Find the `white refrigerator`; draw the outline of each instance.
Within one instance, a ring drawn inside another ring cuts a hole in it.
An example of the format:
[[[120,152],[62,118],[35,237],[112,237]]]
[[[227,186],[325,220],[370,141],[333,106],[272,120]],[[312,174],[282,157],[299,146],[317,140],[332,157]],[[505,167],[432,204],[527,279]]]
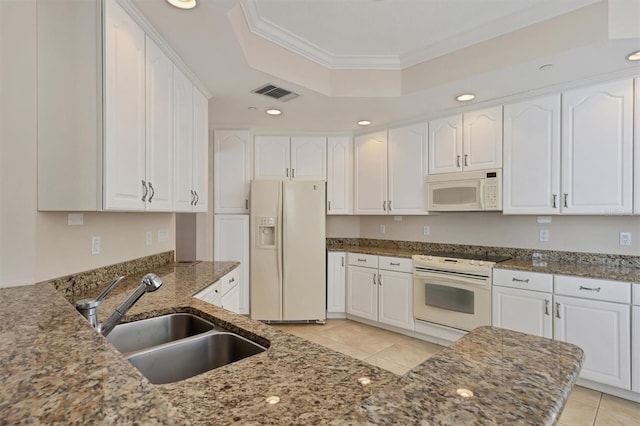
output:
[[[325,193],[326,183],[322,181],[280,181],[259,180],[251,182],[250,244],[250,315],[252,319],[263,321],[309,321],[324,322],[326,317]]]

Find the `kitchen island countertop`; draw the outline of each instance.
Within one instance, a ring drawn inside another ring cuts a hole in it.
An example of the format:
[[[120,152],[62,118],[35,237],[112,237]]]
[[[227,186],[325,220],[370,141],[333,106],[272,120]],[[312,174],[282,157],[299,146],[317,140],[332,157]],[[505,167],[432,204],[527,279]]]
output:
[[[81,317],[67,300],[49,284],[0,289],[0,383],[0,419],[6,423],[125,424],[329,424],[372,424],[396,421],[456,424],[463,419],[480,424],[495,424],[522,421],[539,424],[553,423],[559,415],[581,367],[583,352],[573,345],[490,327],[481,327],[401,377],[316,344],[193,298],[194,294],[238,265],[234,262],[203,262],[187,266],[167,265],[154,270],[165,282],[158,291],[144,296],[127,314],[133,320],[174,312],[192,312],[268,347],[265,352],[177,383],[152,385],[112,346]],[[124,280],[99,308],[99,318],[104,319],[139,283],[141,274]],[[463,398],[453,393],[462,384],[471,388],[476,397]],[[280,397],[280,404],[267,404],[266,398],[274,395]],[[370,378],[371,384],[361,385],[357,380],[362,377]]]

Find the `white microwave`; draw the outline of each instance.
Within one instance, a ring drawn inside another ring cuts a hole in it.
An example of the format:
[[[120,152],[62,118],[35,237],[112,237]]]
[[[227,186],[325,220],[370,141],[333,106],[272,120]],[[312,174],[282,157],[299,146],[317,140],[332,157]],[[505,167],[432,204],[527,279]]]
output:
[[[487,170],[471,171],[431,175],[427,176],[428,210],[433,211],[502,211],[502,169],[491,169]]]

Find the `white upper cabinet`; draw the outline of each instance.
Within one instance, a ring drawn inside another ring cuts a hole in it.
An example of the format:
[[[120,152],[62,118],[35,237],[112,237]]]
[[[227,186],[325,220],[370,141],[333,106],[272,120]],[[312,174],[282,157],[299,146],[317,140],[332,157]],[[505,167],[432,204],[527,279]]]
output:
[[[382,131],[365,135],[357,136],[354,141],[354,214],[387,214],[387,132]]]
[[[336,214],[345,215],[353,213],[352,204],[353,170],[353,142],[351,137],[347,136],[338,136],[334,137],[329,137],[327,141],[327,214]]]
[[[623,80],[562,93],[562,192],[561,196],[562,212],[569,214],[631,214],[633,209],[632,199],[633,85],[632,80]]]
[[[426,214],[426,177],[428,172],[427,153],[428,146],[427,139],[427,127],[426,123],[416,125],[392,129],[388,133],[388,194],[387,213],[392,214]]]
[[[104,41],[105,51],[104,70],[104,130],[103,153],[103,176],[104,192],[103,209],[110,210],[142,211],[146,208],[142,197],[147,191],[145,183],[145,33],[136,23],[116,2],[108,1],[105,5],[105,18]]]
[[[463,114],[463,151],[462,164],[464,170],[478,170],[496,168],[502,167],[502,106],[498,106]]]
[[[430,121],[428,126],[429,130],[428,146],[429,152],[429,174],[447,173],[461,171],[462,167],[461,159],[462,153],[462,115],[457,115]]]
[[[173,87],[174,107],[175,176],[175,209],[179,212],[191,212],[194,200],[192,184],[192,171],[191,167],[193,159],[194,151],[193,112],[193,93],[192,84],[180,70],[174,67],[174,83]]]
[[[154,41],[147,37],[146,42],[146,179],[147,193],[145,198],[147,211],[172,211],[174,195],[174,171],[173,156],[174,152],[173,135],[173,104],[172,100],[173,84],[173,63]]]
[[[192,186],[194,193],[193,212],[204,212],[208,211],[209,153],[208,106],[208,98],[193,86],[193,122],[194,142],[192,167],[193,171],[192,178]]]
[[[551,214],[560,213],[560,94],[547,97],[504,106],[504,156],[503,179],[503,213],[508,214]]]
[[[255,164],[254,175],[256,180],[326,180],[326,150],[327,138],[323,136],[255,136]]]
[[[640,215],[640,77],[634,80],[635,82],[635,123],[634,130],[635,128],[634,141],[634,155],[635,159],[634,164],[634,186],[635,190],[634,199],[634,214]],[[640,388],[640,383],[638,385]]]
[[[291,157],[291,179],[298,180],[326,180],[326,160],[327,138],[324,136],[292,136],[291,141],[290,155]]]
[[[250,135],[248,130],[215,130],[214,136],[214,213],[232,213],[249,214],[249,194],[251,175],[250,167],[251,163]]]
[[[502,107],[499,106],[429,121],[429,174],[447,173],[468,170],[482,170],[502,167]]]
[[[354,145],[354,160],[355,214],[429,214],[426,210],[426,192],[424,188],[428,168],[427,157],[427,130],[426,123],[388,130],[388,139],[385,131],[373,133],[356,137]]]

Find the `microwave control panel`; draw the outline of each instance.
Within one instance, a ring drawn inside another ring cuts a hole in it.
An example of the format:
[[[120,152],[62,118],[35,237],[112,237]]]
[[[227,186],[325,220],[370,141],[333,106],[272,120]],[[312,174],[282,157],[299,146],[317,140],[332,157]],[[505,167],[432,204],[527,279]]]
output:
[[[499,174],[495,172],[491,172],[486,174],[485,183],[485,210],[500,210],[502,209],[500,193],[501,181]]]

